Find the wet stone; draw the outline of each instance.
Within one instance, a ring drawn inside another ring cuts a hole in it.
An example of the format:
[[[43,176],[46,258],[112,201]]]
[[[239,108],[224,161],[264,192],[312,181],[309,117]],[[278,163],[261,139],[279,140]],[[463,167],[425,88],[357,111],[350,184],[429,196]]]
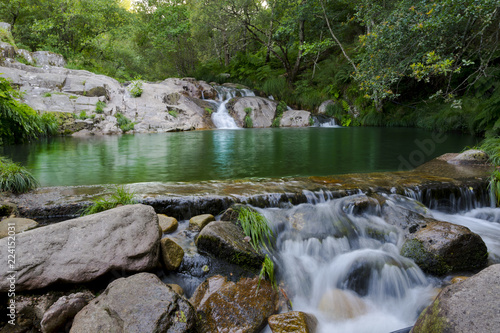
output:
[[[317,318],[314,315],[298,311],[293,311],[285,313],[274,315],[268,318],[268,323],[273,333],[315,333],[318,322]]]

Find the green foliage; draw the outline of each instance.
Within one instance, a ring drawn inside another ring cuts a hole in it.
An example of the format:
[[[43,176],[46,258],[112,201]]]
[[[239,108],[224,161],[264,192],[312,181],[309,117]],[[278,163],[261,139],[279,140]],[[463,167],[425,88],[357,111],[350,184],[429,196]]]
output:
[[[139,97],[142,95],[143,91],[143,81],[139,78],[135,78],[130,84],[128,87],[128,91],[129,91],[132,97]]]
[[[210,115],[213,113],[213,109],[208,107],[205,107],[204,109],[207,114]]]
[[[37,181],[30,172],[20,165],[4,157],[0,157],[0,191],[9,191],[16,194],[24,193],[36,188],[39,185]]]
[[[252,128],[253,126],[253,121],[251,117],[252,108],[248,107],[244,109],[246,115],[244,119],[244,127],[247,128]]]
[[[265,259],[262,265],[262,268],[259,274],[259,279],[258,286],[260,286],[260,282],[263,278],[267,278],[268,279],[275,290],[278,290],[278,285],[275,277],[275,273],[274,262],[270,259],[268,255],[266,253]]]
[[[178,112],[174,110],[169,110],[168,112],[172,117],[177,118],[178,116]]]
[[[53,95],[49,92],[47,92],[42,95],[45,99],[46,98],[51,97]]]
[[[114,208],[120,205],[130,205],[138,203],[134,198],[134,193],[128,191],[122,186],[116,188],[115,192],[108,198],[103,197],[92,200],[92,205],[84,209],[81,214],[82,216],[94,214],[100,212]]]
[[[5,42],[11,45],[16,46],[16,45],[11,33],[4,29],[0,28],[0,42]]]
[[[490,177],[489,182],[489,188],[491,192],[495,195],[496,201],[496,205],[499,206],[500,204],[500,171],[496,170],[495,170]]]
[[[255,250],[259,251],[263,249],[269,251],[268,245],[271,246],[274,239],[274,235],[272,230],[270,227],[266,218],[255,210],[246,207],[242,207],[238,209],[238,222],[241,226],[243,230],[245,235],[250,237],[251,239],[250,243]]]
[[[48,113],[40,115],[26,104],[21,103],[15,99],[20,96],[19,92],[15,91],[7,80],[0,77],[0,145],[5,144],[10,144],[26,142],[33,139],[43,136],[53,135],[57,133],[58,126],[57,121],[53,115]]]
[[[126,132],[134,129],[135,123],[134,124],[131,120],[121,113],[118,113],[114,116],[118,119],[117,120],[118,125],[123,132]]]
[[[491,163],[495,165],[496,166],[500,166],[500,137],[489,137],[482,141],[479,147],[479,149],[487,153],[489,157]]]
[[[79,115],[76,116],[77,119],[84,120],[88,118],[88,117],[85,110],[82,110]]]
[[[101,101],[98,101],[96,104],[96,106],[95,113],[100,114],[104,113],[104,108],[107,107],[106,103]]]

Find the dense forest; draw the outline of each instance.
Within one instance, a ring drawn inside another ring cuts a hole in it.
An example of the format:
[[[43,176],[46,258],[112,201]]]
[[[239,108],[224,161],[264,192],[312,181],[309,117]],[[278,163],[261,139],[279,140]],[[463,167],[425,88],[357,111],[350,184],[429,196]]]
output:
[[[181,77],[190,76],[220,83],[227,81],[243,84],[299,109],[315,111],[322,102],[329,99],[335,100],[327,111],[346,125],[410,126],[444,130],[459,130],[481,135],[496,135],[500,130],[500,92],[498,88],[500,71],[499,35],[500,31],[499,0],[266,0],[51,0],[9,0],[0,2],[0,20],[10,23],[17,47],[31,50],[48,50],[63,54],[68,61],[68,68],[85,69],[114,77],[122,82],[138,78],[153,81],[175,76]]]

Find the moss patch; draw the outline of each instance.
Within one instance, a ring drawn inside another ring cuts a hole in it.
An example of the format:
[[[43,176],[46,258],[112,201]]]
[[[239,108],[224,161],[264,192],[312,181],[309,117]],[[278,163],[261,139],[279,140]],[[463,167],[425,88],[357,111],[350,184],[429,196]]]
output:
[[[436,255],[426,250],[422,242],[416,239],[412,239],[405,242],[401,250],[401,255],[414,260],[417,265],[425,272],[435,275],[443,275],[451,271],[451,267],[447,265],[444,259],[438,255]]]
[[[411,332],[417,333],[422,332],[429,332],[436,333],[445,332],[449,325],[446,321],[446,319],[441,316],[440,313],[439,299],[436,299],[433,303],[426,308],[420,315]]]

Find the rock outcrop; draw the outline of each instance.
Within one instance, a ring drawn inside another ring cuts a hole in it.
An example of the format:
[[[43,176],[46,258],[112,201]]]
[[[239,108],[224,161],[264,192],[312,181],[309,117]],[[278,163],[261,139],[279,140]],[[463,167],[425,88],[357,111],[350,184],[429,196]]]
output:
[[[230,114],[235,120],[236,124],[240,127],[244,127],[245,123],[245,117],[248,115],[252,119],[253,127],[258,128],[271,127],[276,111],[277,102],[263,97],[255,97],[250,97],[233,98],[227,105],[228,110]]]
[[[70,332],[74,333],[127,332],[192,332],[196,323],[195,311],[189,302],[166,285],[154,274],[146,273],[140,273],[127,278],[121,278],[112,282],[103,293],[86,306],[76,315]]]
[[[500,263],[489,267],[483,270],[479,273],[462,282],[451,285],[442,290],[433,303],[426,308],[420,315],[411,331],[413,333],[424,333],[433,332],[440,333],[463,332],[500,332],[500,321],[498,301],[498,296],[500,293]]]
[[[16,291],[27,290],[42,288],[57,282],[79,283],[91,281],[113,270],[121,270],[134,272],[148,270],[157,266],[159,255],[159,243],[160,239],[157,215],[152,207],[138,204],[120,207],[100,213],[58,223],[24,232],[16,236],[16,261],[15,268],[17,272]],[[5,292],[9,289],[8,268],[5,264],[0,270],[0,291]],[[0,240],[0,257],[7,258],[8,249],[6,237]]]
[[[280,121],[280,127],[305,127],[310,126],[311,113],[307,111],[301,110],[290,110],[284,112]]]
[[[277,311],[278,301],[278,296],[276,292],[268,281],[260,281],[260,286],[257,277],[252,279],[244,278],[236,283],[227,281],[225,277],[219,276],[213,276],[199,286],[190,300],[196,310],[199,321],[199,332],[225,332],[258,333],[265,326],[269,317]]]
[[[458,165],[488,165],[489,156],[483,151],[475,149],[470,149],[462,153],[447,161],[448,163]]]

